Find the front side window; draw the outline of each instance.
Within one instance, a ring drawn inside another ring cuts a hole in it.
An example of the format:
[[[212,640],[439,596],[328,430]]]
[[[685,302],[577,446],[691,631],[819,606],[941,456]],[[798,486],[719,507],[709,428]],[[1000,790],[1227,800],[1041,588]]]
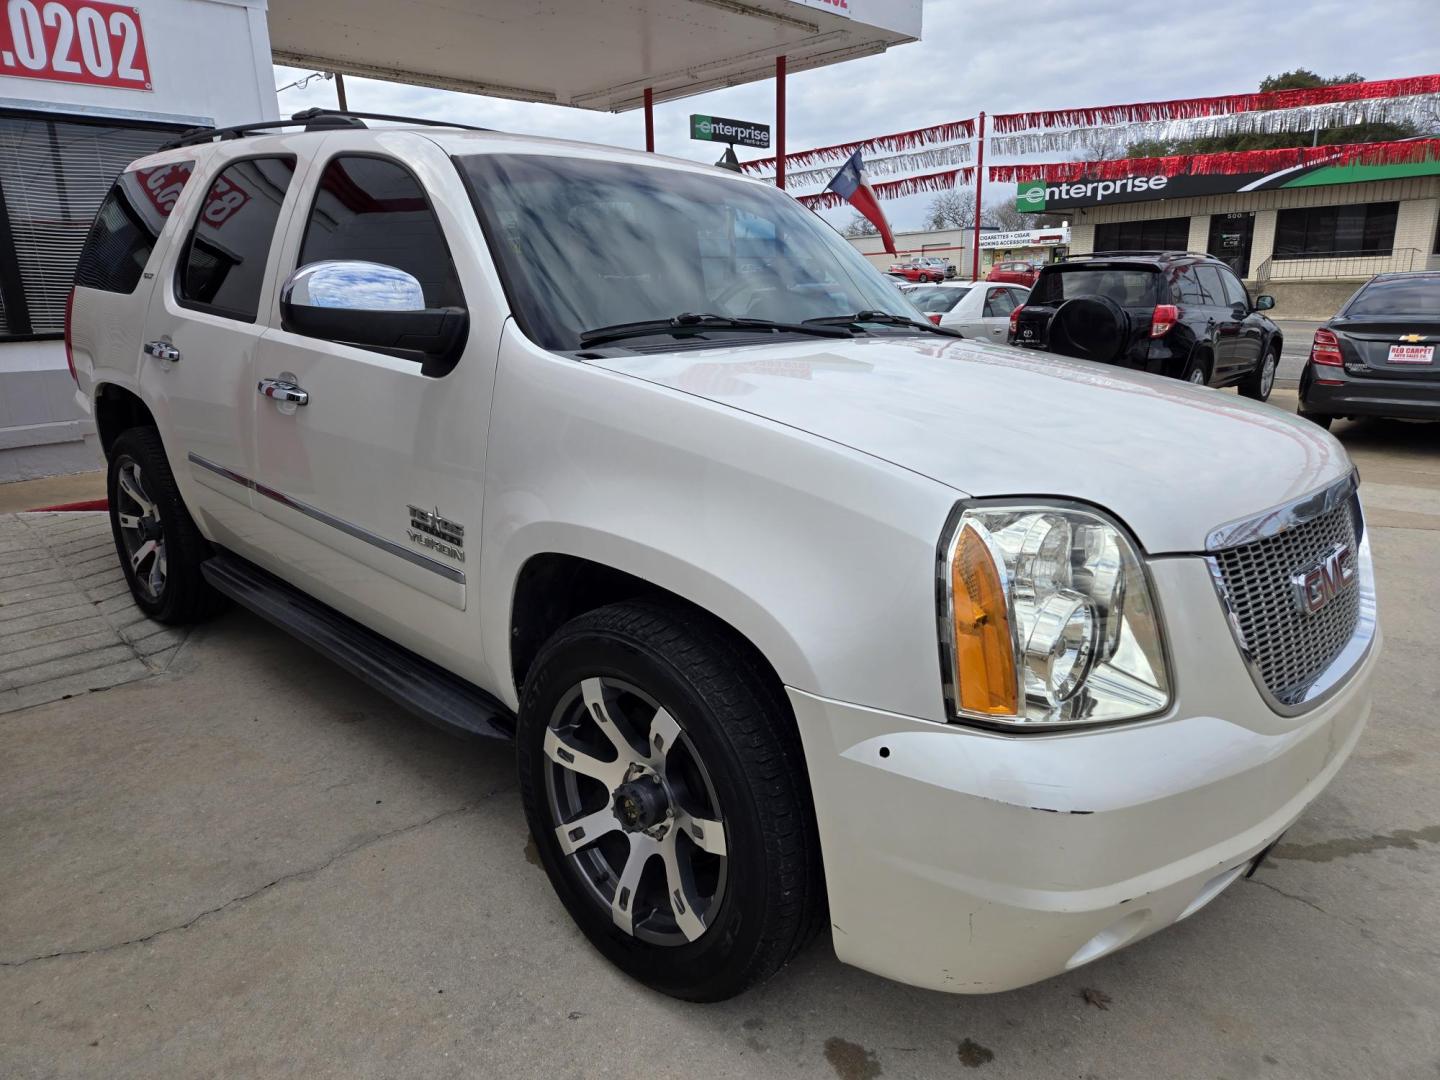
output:
[[[519,322],[531,339],[557,352],[578,349],[582,332],[628,323],[670,319],[685,313],[791,322],[879,311],[916,319],[915,308],[852,246],[814,214],[774,188],[729,176],[627,163],[534,155],[494,155],[459,158]]]
[[[223,170],[211,184],[198,211],[178,268],[177,294],[181,304],[244,322],[255,322],[268,259],[281,208],[295,169],[294,157],[261,157],[235,162]]]
[[[1217,268],[1220,275],[1226,303],[1232,306],[1239,304],[1249,308],[1249,298],[1245,289],[1234,274],[1223,268]]]
[[[1200,265],[1193,268],[1201,289],[1204,303],[1211,306],[1222,307],[1227,305],[1219,271],[1214,266]]]
[[[396,161],[363,155],[342,155],[330,160],[322,174],[308,219],[299,259],[300,266],[326,260],[351,260],[378,263],[408,272],[421,284],[427,309],[465,306],[460,284],[442,229],[417,179]]]

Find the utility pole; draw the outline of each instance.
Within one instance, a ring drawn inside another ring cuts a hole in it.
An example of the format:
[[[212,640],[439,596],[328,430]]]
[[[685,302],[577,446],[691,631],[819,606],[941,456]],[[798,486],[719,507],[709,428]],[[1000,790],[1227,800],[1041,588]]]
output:
[[[348,105],[343,74],[338,71],[334,73],[334,80],[337,92],[338,107],[341,112],[348,111]]]

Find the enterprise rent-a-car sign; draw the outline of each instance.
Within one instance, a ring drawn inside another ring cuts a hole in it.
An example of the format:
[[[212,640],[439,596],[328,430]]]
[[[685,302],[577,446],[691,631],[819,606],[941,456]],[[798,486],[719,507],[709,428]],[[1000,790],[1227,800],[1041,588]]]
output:
[[[695,140],[727,143],[762,149],[770,147],[770,127],[764,124],[697,114],[691,114],[691,139]]]
[[[1423,175],[1440,175],[1440,160],[1396,165],[1356,165],[1334,166],[1323,164],[1281,170],[1267,174],[1203,175],[1176,174],[1134,175],[1111,179],[1064,182],[1022,181],[1018,184],[1016,206],[1018,211],[1035,213],[1116,203],[1140,202],[1271,189],[1331,185]]]

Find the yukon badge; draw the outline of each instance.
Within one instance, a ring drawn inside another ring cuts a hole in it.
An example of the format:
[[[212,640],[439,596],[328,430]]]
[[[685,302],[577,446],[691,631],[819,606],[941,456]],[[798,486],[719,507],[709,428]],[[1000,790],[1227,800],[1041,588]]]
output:
[[[1331,548],[1318,564],[1294,573],[1290,579],[1296,603],[1301,612],[1310,615],[1318,613],[1341,593],[1354,585],[1356,573],[1352,551],[1348,545],[1341,543]]]
[[[441,515],[438,509],[426,510],[410,504],[408,508],[410,524],[407,534],[412,543],[432,550],[463,563],[465,559],[464,548],[464,526]]]

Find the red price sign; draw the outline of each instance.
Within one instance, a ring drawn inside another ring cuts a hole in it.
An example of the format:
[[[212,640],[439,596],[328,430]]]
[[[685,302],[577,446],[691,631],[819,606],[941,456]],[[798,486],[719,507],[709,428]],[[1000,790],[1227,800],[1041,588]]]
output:
[[[131,6],[88,0],[0,0],[0,76],[12,76],[149,91],[152,87],[139,10]]]

